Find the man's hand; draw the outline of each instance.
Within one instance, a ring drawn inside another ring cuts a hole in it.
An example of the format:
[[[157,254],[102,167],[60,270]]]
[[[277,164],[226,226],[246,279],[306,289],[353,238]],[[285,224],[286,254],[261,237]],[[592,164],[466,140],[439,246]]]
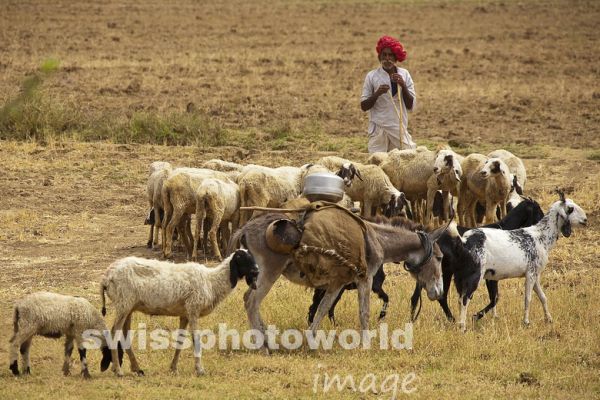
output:
[[[387,92],[390,88],[390,86],[386,84],[383,84],[378,87],[374,94],[378,97]]]
[[[401,75],[397,73],[392,73],[390,76],[391,80],[399,85],[400,87],[405,88],[405,83]]]

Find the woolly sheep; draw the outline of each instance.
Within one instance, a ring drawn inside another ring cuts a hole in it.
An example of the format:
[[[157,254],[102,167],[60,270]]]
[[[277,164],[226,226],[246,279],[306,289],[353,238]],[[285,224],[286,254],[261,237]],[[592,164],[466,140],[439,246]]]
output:
[[[448,202],[447,193],[457,193],[456,183],[461,180],[462,172],[459,161],[459,157],[452,149],[443,148],[436,151],[431,151],[421,145],[416,149],[402,150],[390,152],[388,158],[381,166],[385,173],[389,176],[392,183],[398,190],[402,191],[415,206],[413,210],[417,215],[417,219],[429,222],[432,215],[433,200],[437,189],[446,192],[445,201]],[[427,207],[423,216],[419,215],[424,211],[420,210],[422,201],[427,201]],[[435,173],[434,168],[439,168]]]
[[[286,201],[291,200],[300,196],[302,192],[305,177],[313,173],[329,171],[324,166],[312,164],[306,164],[299,168],[286,166],[276,168],[272,168],[254,165],[244,168],[238,179],[241,201],[241,207],[279,207]],[[255,216],[259,214],[258,212],[252,213],[247,211],[241,212],[240,219],[240,227],[247,222],[249,215]]]
[[[507,202],[507,209],[511,209],[523,201],[523,192],[527,179],[526,169],[522,160],[509,151],[503,149],[499,149],[488,154],[488,157],[493,158],[499,158],[505,162],[509,169],[510,173],[514,175],[514,179],[511,181],[515,190],[511,191],[509,199]]]
[[[150,207],[150,213],[146,221],[146,224],[150,225],[150,231],[147,243],[147,248],[152,248],[158,245],[159,230],[161,226],[162,217],[164,214],[162,198],[162,187],[164,182],[172,171],[172,167],[170,163],[157,161],[152,163],[150,167],[150,175],[147,184],[147,195]]]
[[[317,161],[318,165],[323,165],[331,171],[338,171],[337,174],[343,178],[346,183],[345,193],[354,201],[359,201],[361,204],[361,214],[364,218],[373,216],[373,209],[380,207],[388,210],[388,216],[398,215],[407,205],[406,198],[403,193],[396,189],[389,178],[379,166],[375,165],[358,163],[336,156],[326,156]],[[354,179],[355,176],[360,179]]]
[[[500,206],[500,218],[506,217],[506,202],[512,187],[509,169],[504,162],[497,158],[489,158],[481,154],[473,153],[468,156],[463,160],[462,167],[464,176],[460,184],[460,191],[458,203],[458,212],[461,225],[471,227],[476,225],[475,207],[478,200],[481,204],[485,204],[485,223],[492,223],[496,221],[496,207]]]
[[[116,261],[109,266],[102,280],[101,286],[102,314],[106,314],[105,294],[111,299],[115,310],[115,321],[112,331],[113,335],[123,337],[123,331],[130,330],[131,316],[135,310],[150,315],[179,316],[179,329],[183,330],[189,325],[194,345],[195,370],[197,375],[204,375],[204,370],[201,361],[201,346],[197,323],[200,317],[210,314],[219,303],[229,295],[240,279],[244,278],[251,288],[256,288],[256,281],[259,272],[253,257],[247,250],[241,249],[234,252],[213,269],[201,264],[193,263],[176,264],[164,261],[151,260],[135,257],[128,257]],[[130,360],[132,372],[143,375],[131,347],[127,346],[126,351]],[[170,368],[172,372],[176,372],[181,348],[177,348]],[[113,363],[113,371],[119,376],[123,375],[120,363]],[[116,360],[116,350],[112,349],[113,356]]]
[[[234,171],[241,172],[244,167],[243,165],[218,159],[212,159],[205,162],[201,165],[202,168],[211,169],[216,171],[227,172]]]
[[[226,173],[207,169],[193,168],[178,168],[171,173],[164,183],[162,189],[162,196],[164,212],[162,237],[163,239],[163,254],[166,259],[172,256],[172,235],[177,226],[187,250],[188,257],[192,257],[193,247],[193,237],[189,223],[190,217],[196,210],[196,190],[203,180],[209,178],[214,178],[222,180],[226,182],[233,182]]]
[[[217,232],[220,228],[224,244],[220,247],[225,248],[231,232],[234,232],[238,228],[239,220],[240,195],[238,185],[234,182],[208,178],[202,181],[196,191],[196,208],[195,212],[197,220],[196,227],[196,238],[193,249],[192,259],[197,262],[197,244],[203,236],[204,221],[207,216],[212,223],[208,233],[208,238],[212,248],[213,253],[219,260],[223,260],[221,254],[217,240]],[[229,226],[231,221],[232,227],[230,233]]]
[[[23,374],[30,374],[30,352],[33,336],[39,335],[51,338],[59,338],[65,334],[65,357],[62,370],[65,376],[70,374],[71,356],[75,342],[78,348],[81,364],[81,374],[86,378],[90,378],[87,362],[85,342],[87,338],[95,337],[101,344],[101,348],[103,355],[101,366],[102,371],[107,369],[111,361],[111,353],[102,334],[108,330],[100,313],[85,298],[69,296],[48,292],[37,292],[28,295],[15,302],[13,320],[14,334],[10,341],[10,369],[14,375],[19,375],[18,362],[18,350],[21,354],[24,367]],[[97,337],[92,333],[98,333]]]

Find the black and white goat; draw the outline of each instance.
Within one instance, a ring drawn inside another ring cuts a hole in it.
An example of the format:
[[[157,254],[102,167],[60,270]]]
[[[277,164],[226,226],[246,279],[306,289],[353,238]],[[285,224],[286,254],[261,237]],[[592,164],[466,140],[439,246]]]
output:
[[[446,232],[438,241],[444,257],[442,261],[442,268],[444,287],[444,296],[438,300],[446,316],[452,322],[454,318],[449,308],[447,298],[453,276],[459,295],[480,280],[480,269],[475,258],[466,248],[459,237]],[[545,216],[537,201],[528,198],[524,199],[500,221],[484,227],[489,228],[510,230],[528,227],[537,223]],[[498,298],[498,282],[491,280],[486,282],[490,299],[490,303],[477,314],[478,320],[490,310],[495,308]],[[411,299],[411,313],[413,322],[419,316],[416,308],[419,303],[421,288],[417,285]],[[457,226],[457,231],[461,236],[471,228]]]
[[[552,322],[545,295],[540,282],[541,274],[547,264],[550,250],[554,247],[561,233],[566,237],[571,236],[572,226],[585,226],[587,222],[586,214],[579,206],[570,199],[565,199],[564,194],[559,192],[560,200],[554,203],[541,221],[534,225],[526,228],[513,230],[503,230],[487,228],[480,228],[469,230],[462,239],[466,249],[475,259],[480,271],[480,278],[496,281],[511,278],[525,277],[525,297],[524,324],[529,325],[529,309],[532,289],[535,291],[542,304],[547,322]],[[462,330],[466,330],[466,317],[468,304],[481,279],[473,279],[460,293],[460,310],[459,325]]]

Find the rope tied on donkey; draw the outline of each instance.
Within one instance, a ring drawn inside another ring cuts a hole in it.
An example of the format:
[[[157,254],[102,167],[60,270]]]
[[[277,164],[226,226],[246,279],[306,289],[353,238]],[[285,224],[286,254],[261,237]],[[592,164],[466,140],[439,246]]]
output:
[[[296,265],[312,285],[319,286],[331,280],[344,280],[349,282],[357,278],[364,278],[367,273],[366,250],[366,240],[367,226],[361,218],[348,210],[336,204],[323,201],[312,202],[300,217],[298,223],[302,233],[298,246],[291,253]]]

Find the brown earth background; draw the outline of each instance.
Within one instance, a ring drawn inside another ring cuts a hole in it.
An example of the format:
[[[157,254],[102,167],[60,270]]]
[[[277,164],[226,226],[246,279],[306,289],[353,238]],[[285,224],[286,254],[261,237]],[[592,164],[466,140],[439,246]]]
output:
[[[358,381],[369,372],[381,379],[390,374],[417,373],[415,397],[466,398],[597,398],[600,388],[600,262],[600,228],[600,134],[599,39],[600,3],[592,1],[374,1],[223,1],[216,5],[193,1],[161,2],[4,1],[0,6],[0,106],[18,96],[23,80],[49,58],[60,61],[59,69],[44,81],[41,92],[54,103],[74,108],[74,117],[95,121],[100,117],[126,121],[139,113],[162,115],[193,110],[222,130],[224,146],[168,146],[116,140],[80,142],[76,135],[50,136],[43,141],[0,141],[0,327],[7,342],[12,331],[12,303],[18,297],[40,289],[84,296],[99,305],[98,280],[109,263],[124,255],[160,256],[145,247],[147,228],[142,224],[148,208],[144,190],[149,162],[161,160],[194,167],[211,158],[272,166],[301,164],[332,153],[365,162],[367,116],[359,110],[359,97],[366,72],[378,66],[374,46],[379,35],[399,36],[409,55],[403,66],[412,73],[418,96],[418,108],[410,117],[409,129],[418,143],[432,147],[447,142],[460,154],[506,148],[524,159],[528,172],[527,194],[538,200],[545,211],[556,198],[552,191],[557,185],[566,188],[569,196],[586,210],[590,224],[567,239],[560,239],[542,278],[555,323],[546,325],[538,299],[532,299],[532,327],[522,328],[523,281],[502,281],[498,319],[486,318],[463,334],[445,320],[437,304],[425,301],[420,319],[414,326],[414,351],[347,350],[279,352],[269,358],[246,350],[206,351],[203,357],[208,376],[194,378],[191,351],[183,353],[178,377],[167,374],[171,351],[139,351],[139,359],[148,376],[118,379],[110,373],[99,373],[98,354],[90,352],[93,380],[84,383],[79,376],[61,377],[62,343],[45,339],[34,339],[31,378],[13,378],[7,368],[0,370],[0,398],[156,398],[160,397],[251,398],[391,398],[391,392],[313,391],[314,374],[353,374]],[[281,279],[263,305],[264,318],[282,328],[304,329],[310,293]],[[391,296],[388,324],[401,328],[408,319],[408,299],[413,283],[404,272],[389,265],[385,288]],[[247,326],[240,288],[216,312],[201,321],[201,327],[215,329],[220,321],[243,331]],[[355,294],[347,294],[336,310],[340,329],[358,327]],[[148,328],[176,329],[176,320],[138,315],[133,323],[146,322]],[[484,289],[475,293],[471,312],[487,303]],[[2,345],[0,355],[8,367],[7,346]],[[456,295],[453,288],[449,303],[456,314]],[[372,297],[372,316],[381,303]]]

